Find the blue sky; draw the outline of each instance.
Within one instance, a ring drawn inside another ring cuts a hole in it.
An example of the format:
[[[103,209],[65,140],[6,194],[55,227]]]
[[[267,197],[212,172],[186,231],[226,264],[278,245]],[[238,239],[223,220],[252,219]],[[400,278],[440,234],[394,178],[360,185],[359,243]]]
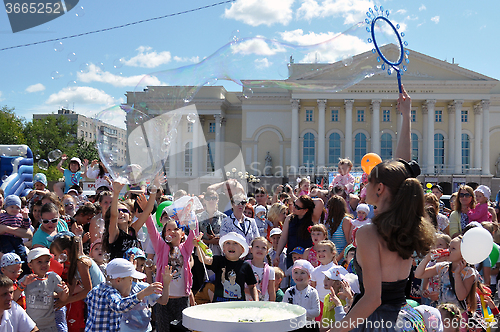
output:
[[[365,18],[365,12],[375,3],[367,0],[238,0],[198,11],[75,38],[0,51],[0,70],[2,77],[0,84],[0,104],[15,108],[18,115],[31,119],[33,114],[55,112],[63,106],[91,117],[102,109],[124,102],[126,91],[132,91],[144,75],[195,63],[211,55],[235,36],[239,38],[260,36],[301,44],[320,42],[347,29]],[[496,1],[389,1],[375,2],[391,12],[390,18],[401,25],[406,34],[409,48],[441,60],[454,61],[465,68],[500,80],[500,68],[496,62],[500,49],[493,19],[498,20]],[[0,49],[94,31],[193,9],[218,2],[217,0],[153,1],[108,0],[104,1],[80,0],[77,7],[55,20],[22,32],[12,33],[6,12],[0,13]]]

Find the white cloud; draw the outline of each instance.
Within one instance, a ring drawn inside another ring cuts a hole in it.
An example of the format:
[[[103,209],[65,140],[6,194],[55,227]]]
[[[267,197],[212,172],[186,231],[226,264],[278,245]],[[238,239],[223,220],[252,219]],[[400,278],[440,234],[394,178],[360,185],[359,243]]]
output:
[[[138,54],[128,60],[124,59],[123,62],[125,65],[134,67],[153,68],[157,67],[161,65],[166,64],[170,62],[172,58],[170,51],[165,51],[157,53],[156,51],[152,51],[151,52],[152,48],[148,46],[141,46],[137,48]]]
[[[245,55],[253,54],[260,55],[269,56],[278,53],[286,51],[284,47],[278,43],[273,43],[273,42],[260,37],[256,37],[233,45],[232,44],[231,49],[234,54],[238,54],[239,53]]]
[[[404,9],[400,9],[396,11],[395,14],[401,14],[403,15],[407,13],[408,12]]]
[[[36,83],[38,84],[31,85],[26,88],[25,91],[29,93],[39,92],[40,91],[44,91],[46,89],[44,85],[40,83]]]
[[[3,101],[5,99],[3,98],[2,97],[2,93],[0,90],[0,101]]]
[[[179,62],[188,62],[197,63],[201,60],[199,60],[199,56],[188,57],[184,57],[174,56],[173,59],[174,61]]]
[[[426,10],[426,6],[423,4],[419,7],[419,11],[421,11]]]
[[[439,23],[440,18],[439,16],[435,16],[431,18],[431,21],[437,24]]]
[[[321,1],[311,0],[303,0],[303,1],[300,7],[297,11],[297,18],[302,19],[310,20],[317,17],[340,17],[344,18],[344,24],[354,24],[364,19],[368,8],[373,7],[373,3],[369,0],[325,0]]]
[[[256,68],[261,69],[270,67],[273,63],[268,60],[267,58],[262,58],[264,59],[255,59],[254,61]]]
[[[103,71],[97,66],[91,63],[88,67],[88,71],[82,72],[77,72],[77,77],[78,81],[86,83],[94,82],[98,82],[110,84],[116,87],[134,87],[140,83],[144,85],[163,85],[157,77],[148,75],[138,75],[126,77],[116,75],[109,72]]]
[[[115,103],[115,99],[101,90],[86,86],[79,86],[81,87],[71,88],[67,87],[62,89],[56,93],[50,95],[45,104],[51,105],[80,104],[89,104],[110,105]]]
[[[298,61],[310,63],[315,62],[317,56],[321,62],[327,62],[332,63],[340,60],[346,57],[353,56],[371,49],[370,45],[364,40],[352,35],[336,34],[332,32],[318,34],[311,32],[305,34],[302,29],[292,30],[294,31],[286,31],[280,34],[285,41],[296,43],[300,45],[305,45],[318,44]],[[324,42],[333,39],[332,42]]]
[[[292,12],[292,5],[295,0],[237,0],[233,3],[232,3],[230,8],[225,10],[224,17],[244,22],[246,24],[253,26],[265,25],[270,26],[276,23],[287,25],[291,20],[293,15]]]

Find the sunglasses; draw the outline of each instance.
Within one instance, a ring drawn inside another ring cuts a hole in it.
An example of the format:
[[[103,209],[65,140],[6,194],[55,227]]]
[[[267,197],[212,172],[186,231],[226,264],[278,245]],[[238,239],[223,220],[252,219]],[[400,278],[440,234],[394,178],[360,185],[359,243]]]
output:
[[[295,209],[298,210],[302,210],[307,208],[305,207],[300,207],[297,205],[295,204],[297,203],[293,203]]]
[[[217,197],[215,196],[211,196],[209,197],[205,197],[205,200],[210,201],[216,201],[217,199]]]
[[[130,214],[129,210],[127,209],[118,209],[119,212],[123,213]]]
[[[468,198],[473,196],[469,193],[459,193],[459,197],[461,198],[465,197]]]
[[[44,224],[48,224],[49,222],[53,223],[57,223],[59,219],[60,218],[55,218],[51,219],[42,219],[42,221]]]
[[[69,202],[65,203],[64,202],[64,206],[74,206],[74,204]]]
[[[244,200],[243,201],[237,202],[233,202],[233,205],[237,206],[238,205],[242,205],[242,206],[246,205],[248,201]]]

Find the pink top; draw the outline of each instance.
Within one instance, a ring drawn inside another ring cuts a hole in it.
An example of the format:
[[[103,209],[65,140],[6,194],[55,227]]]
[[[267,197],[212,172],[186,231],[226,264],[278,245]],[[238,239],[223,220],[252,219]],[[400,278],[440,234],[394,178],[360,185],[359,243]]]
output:
[[[301,190],[298,196],[299,197],[303,195],[305,195],[309,196],[311,194],[309,193],[311,192],[307,191],[302,190],[302,192]]]
[[[155,251],[155,261],[157,268],[156,281],[162,282],[162,274],[169,261],[170,246],[163,239],[155,226],[153,219],[150,215],[146,222],[149,236],[153,247]],[[183,266],[186,285],[185,291],[187,297],[191,290],[193,282],[189,261],[192,252],[194,247],[193,240],[195,235],[194,231],[190,230],[187,239],[179,245],[179,248],[183,257],[184,262]]]
[[[487,203],[483,203],[482,204],[478,204],[475,208],[468,211],[469,222],[470,221],[475,221],[479,222],[488,221],[492,221],[492,217],[491,213],[488,212],[488,205]]]
[[[345,174],[347,175],[343,175],[339,174],[335,177],[330,185],[330,187],[335,187],[339,185],[346,187],[346,192],[348,193],[352,193],[354,188],[355,180],[354,176],[353,176],[349,173]]]
[[[316,267],[320,265],[320,263],[317,259],[317,253],[314,249],[314,247],[311,247],[308,254],[307,260],[314,266],[312,267]]]

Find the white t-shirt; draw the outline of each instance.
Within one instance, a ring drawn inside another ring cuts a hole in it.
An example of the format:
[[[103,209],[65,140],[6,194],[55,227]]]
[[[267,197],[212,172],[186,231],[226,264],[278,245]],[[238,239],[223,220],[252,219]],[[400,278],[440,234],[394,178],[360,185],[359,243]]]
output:
[[[254,273],[254,275],[257,281],[256,285],[258,290],[260,290],[259,297],[259,301],[269,301],[269,297],[268,288],[264,290],[262,290],[262,282],[264,275],[264,268],[260,268],[255,266],[250,262],[250,264]],[[270,267],[268,280],[275,280],[275,273],[274,268]]]
[[[29,332],[33,330],[36,326],[35,322],[31,319],[21,306],[19,306],[15,301],[11,301],[12,305],[10,309],[4,311],[0,324],[0,331],[5,332]]]
[[[320,265],[314,269],[311,275],[311,281],[317,282],[316,283],[316,290],[317,290],[320,301],[323,302],[325,297],[330,291],[324,288],[324,280],[325,276],[322,272],[328,270],[334,266],[333,262],[328,263],[330,264],[324,265]]]

